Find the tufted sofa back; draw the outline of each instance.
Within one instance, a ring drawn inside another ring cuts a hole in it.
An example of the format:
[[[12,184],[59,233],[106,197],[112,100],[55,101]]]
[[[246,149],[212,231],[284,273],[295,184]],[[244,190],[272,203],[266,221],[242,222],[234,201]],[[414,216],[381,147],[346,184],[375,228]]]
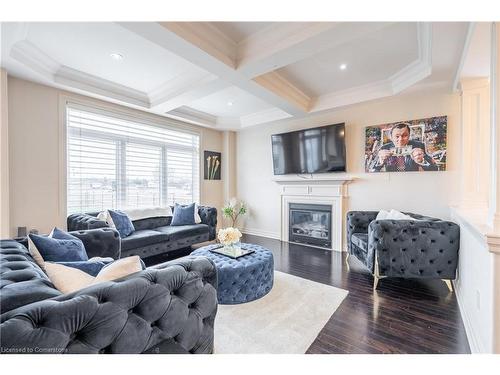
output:
[[[17,242],[12,240],[1,240],[0,245],[0,311],[2,314],[21,306],[61,295],[38,265],[36,264],[26,248]]]

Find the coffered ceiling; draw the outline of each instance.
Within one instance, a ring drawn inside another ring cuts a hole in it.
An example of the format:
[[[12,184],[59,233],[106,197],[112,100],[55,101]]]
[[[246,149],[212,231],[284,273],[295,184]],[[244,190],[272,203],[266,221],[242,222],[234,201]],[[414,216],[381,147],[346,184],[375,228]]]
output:
[[[342,106],[397,94],[422,84],[437,83],[451,88],[467,35],[469,23],[307,22],[151,22],[110,23],[2,23],[1,64],[11,75],[96,97],[208,127],[234,130],[275,120],[304,116]]]

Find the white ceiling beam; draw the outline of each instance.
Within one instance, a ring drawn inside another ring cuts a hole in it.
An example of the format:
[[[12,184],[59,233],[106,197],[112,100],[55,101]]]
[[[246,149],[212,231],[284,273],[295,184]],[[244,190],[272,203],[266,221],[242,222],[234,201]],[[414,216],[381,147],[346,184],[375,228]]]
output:
[[[195,72],[191,71],[187,72],[168,81],[149,93],[150,100],[152,109],[157,112],[161,112],[165,113],[177,108],[187,105],[193,101],[204,97],[221,90],[230,86],[230,84],[214,75],[204,72],[199,71]]]
[[[232,50],[219,47],[226,44],[212,41],[208,47],[206,41],[212,38],[204,38],[201,31],[196,30],[196,24],[190,23],[177,23],[165,22],[159,23],[135,22],[133,23],[120,23],[121,26],[170,51],[210,73],[219,77],[223,77],[225,81],[244,90],[270,104],[294,116],[302,116],[306,113],[304,109],[297,106],[274,92],[270,91],[256,82],[243,75],[234,69],[236,49]],[[205,25],[201,28],[208,33],[210,28]]]
[[[302,109],[303,111],[308,112],[310,108],[311,98],[277,72],[273,71],[252,79],[257,83],[268,90],[275,93],[281,97],[285,98],[288,102],[292,103],[297,107]]]

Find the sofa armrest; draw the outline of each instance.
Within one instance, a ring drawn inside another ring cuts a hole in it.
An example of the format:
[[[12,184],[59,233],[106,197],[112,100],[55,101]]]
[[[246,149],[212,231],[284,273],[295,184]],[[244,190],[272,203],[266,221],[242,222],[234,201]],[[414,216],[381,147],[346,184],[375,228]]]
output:
[[[172,340],[190,353],[209,353],[213,352],[214,322],[217,309],[216,280],[216,270],[214,264],[205,257],[189,257],[178,263],[144,270],[121,279],[97,284],[73,293],[27,305],[2,315],[0,327],[0,342],[3,352],[19,352],[31,348],[47,353],[142,353],[166,340]]]
[[[72,214],[68,216],[67,221],[67,230],[69,231],[86,230],[100,228],[109,227],[105,221],[97,219],[97,217],[83,213],[77,214]]]
[[[209,240],[213,240],[216,238],[217,218],[217,209],[213,207],[203,206],[199,206],[199,208],[198,212],[200,216],[201,220],[202,223],[205,224],[209,226]]]
[[[349,252],[351,252],[351,237],[353,233],[367,233],[369,224],[377,217],[378,211],[351,211],[347,213],[347,221],[346,225],[347,229],[347,244]]]
[[[459,248],[460,236],[460,229],[458,225],[452,222],[444,221],[376,220],[370,223],[368,233],[368,249],[375,252],[379,267],[379,275],[384,276],[402,277],[455,279]]]
[[[100,228],[96,229],[79,231],[68,232],[83,241],[88,258],[97,257],[110,257],[114,259],[120,259],[121,255],[121,239],[117,230],[113,228]]]

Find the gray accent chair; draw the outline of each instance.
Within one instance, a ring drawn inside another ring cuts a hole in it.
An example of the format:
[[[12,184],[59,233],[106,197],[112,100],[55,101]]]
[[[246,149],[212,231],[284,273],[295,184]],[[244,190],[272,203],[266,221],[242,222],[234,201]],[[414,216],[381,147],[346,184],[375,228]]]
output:
[[[404,213],[420,221],[404,220],[375,220],[379,211],[352,211],[347,213],[347,233],[348,255],[345,261],[349,267],[348,259],[349,255],[353,255],[367,267],[374,277],[374,289],[376,289],[380,278],[391,277],[427,279],[442,279],[452,292],[451,280],[455,279],[458,260],[460,237],[460,227],[455,223],[411,213]]]
[[[216,236],[217,218],[217,211],[215,207],[199,206],[198,212],[201,219],[201,224],[178,226],[171,226],[172,216],[153,217],[132,221],[135,231],[130,235],[121,239],[121,257],[137,255],[143,258],[166,253],[180,249],[189,247],[194,244],[214,240]],[[87,212],[89,213],[70,214],[67,219],[67,225],[68,231],[79,231],[100,228],[105,228],[109,225],[104,221],[97,219],[98,212]]]
[[[215,265],[205,257],[187,257],[157,265],[117,280],[97,284],[69,294],[63,294],[55,288],[44,272],[34,261],[25,246],[13,240],[2,240],[0,244],[0,274],[1,278],[0,309],[0,346],[3,353],[193,353],[212,353],[214,341],[214,324],[217,308],[217,275]],[[116,231],[108,227],[81,232],[71,232],[84,242],[89,256],[118,256],[121,241]]]

